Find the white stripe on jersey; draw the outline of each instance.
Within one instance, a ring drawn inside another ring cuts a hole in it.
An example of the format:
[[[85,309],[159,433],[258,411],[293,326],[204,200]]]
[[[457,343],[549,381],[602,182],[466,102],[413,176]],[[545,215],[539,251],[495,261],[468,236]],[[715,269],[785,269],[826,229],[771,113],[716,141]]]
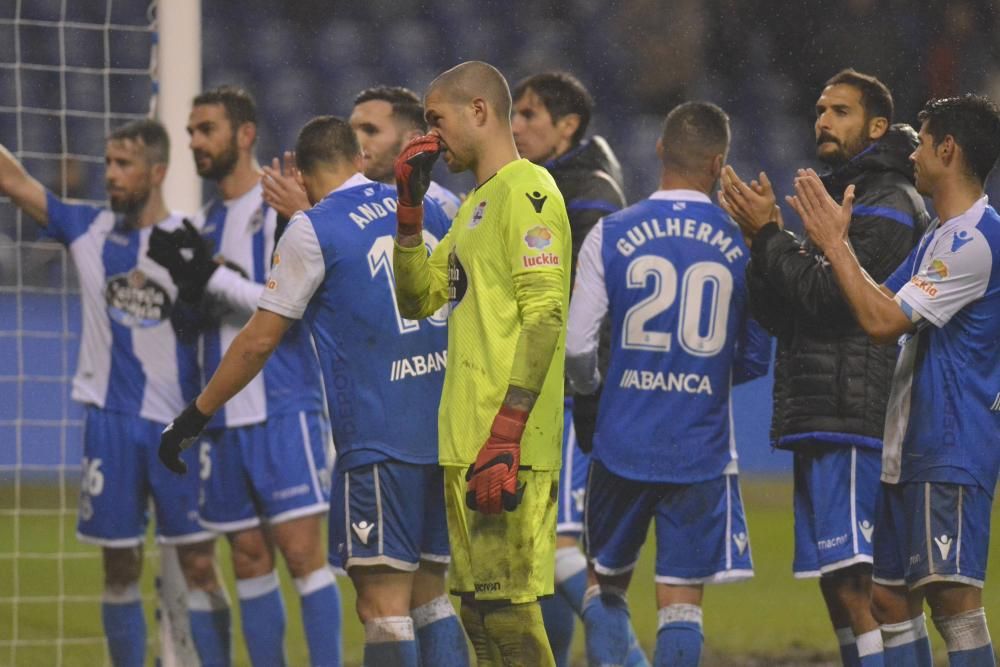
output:
[[[433,200],[442,208],[449,220],[453,220],[457,212],[461,205],[461,199],[455,194],[433,181],[431,181],[427,191],[426,196]]]
[[[265,232],[264,258],[267,265],[271,255],[276,224],[276,212],[269,207],[263,217],[258,214],[263,205],[261,184],[259,184],[240,197],[222,202],[227,207],[221,242],[215,252],[242,269],[250,281],[254,280],[253,236],[263,224]],[[226,427],[237,427],[260,423],[267,419],[264,374],[259,372],[246,387],[225,404]],[[222,356],[253,313],[256,305],[256,298],[244,299],[241,292],[226,294],[224,302],[221,294],[209,293],[219,304],[219,318],[218,331]],[[205,236],[213,231],[204,227],[211,202],[196,215],[195,224]],[[206,374],[216,369],[205,367],[204,348],[202,348],[201,362]],[[261,284],[256,295],[264,288]]]
[[[106,295],[107,279],[103,256],[104,245],[115,226],[115,214],[103,209],[85,232],[70,244],[69,249],[77,268],[81,289],[82,313],[82,329],[79,358],[71,395],[74,400],[104,408],[110,391],[116,391],[109,384],[114,356],[121,353],[114,349]],[[178,376],[176,336],[169,319],[152,326],[131,328],[132,352],[138,360],[146,377],[139,416],[159,423],[169,423],[184,407]],[[171,300],[176,300],[177,291],[167,271],[145,255],[152,226],[139,231],[139,245],[136,269],[163,288]],[[181,214],[174,213],[156,226],[171,231],[181,224]]]

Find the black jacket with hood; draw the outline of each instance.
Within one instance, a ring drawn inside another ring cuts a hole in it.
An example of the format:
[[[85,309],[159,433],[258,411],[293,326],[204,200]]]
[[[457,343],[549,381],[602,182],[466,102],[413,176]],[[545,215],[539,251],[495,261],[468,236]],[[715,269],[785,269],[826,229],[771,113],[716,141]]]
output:
[[[857,323],[839,289],[828,261],[810,241],[802,240],[770,223],[754,238],[747,270],[751,310],[756,319],[778,339],[775,367],[771,441],[776,447],[791,448],[812,442],[881,448],[886,407],[898,349],[896,345],[873,344]],[[865,271],[880,285],[900,265],[920,239],[930,221],[923,200],[915,188],[912,165],[909,158],[917,143],[916,133],[908,125],[893,125],[883,138],[822,179],[831,197],[840,202],[847,184],[855,184],[855,204],[848,232],[851,245]]]

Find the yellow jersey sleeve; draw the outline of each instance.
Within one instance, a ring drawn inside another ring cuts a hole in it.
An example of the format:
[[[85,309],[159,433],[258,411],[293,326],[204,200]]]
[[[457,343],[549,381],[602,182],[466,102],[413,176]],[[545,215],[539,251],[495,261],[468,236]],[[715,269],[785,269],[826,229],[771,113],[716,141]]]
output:
[[[525,187],[514,187],[507,200],[508,210],[508,251],[510,255],[512,276],[528,273],[544,272],[559,276],[569,269],[571,243],[570,228],[562,197],[553,181],[551,189],[539,185],[539,179],[534,179],[534,183],[528,181]]]
[[[428,317],[444,305],[449,300],[448,263],[451,241],[449,232],[437,245],[429,257],[424,243],[414,247],[404,247],[396,243],[394,248],[393,263],[396,296],[401,316],[410,319],[422,319]]]

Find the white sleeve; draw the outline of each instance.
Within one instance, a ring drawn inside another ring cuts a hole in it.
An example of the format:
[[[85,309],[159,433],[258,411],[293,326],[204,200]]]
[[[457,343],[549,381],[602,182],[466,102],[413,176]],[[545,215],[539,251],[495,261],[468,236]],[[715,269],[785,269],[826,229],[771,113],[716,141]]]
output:
[[[244,277],[236,271],[225,266],[220,266],[213,273],[206,285],[206,292],[249,317],[256,309],[258,301],[264,290],[264,285]]]
[[[325,263],[321,247],[310,219],[305,213],[298,212],[292,218],[280,239],[276,249],[273,267],[259,300],[258,307],[292,319],[301,319],[310,300],[325,277]]]
[[[987,288],[992,270],[992,255],[988,241],[978,229],[957,231],[953,236],[942,239],[932,256],[924,258],[922,268],[896,293],[896,301],[912,321],[914,312],[939,328],[945,326],[958,311],[970,302],[983,296]]]
[[[608,309],[608,299],[601,253],[603,237],[603,220],[599,220],[590,231],[584,241],[578,256],[575,283],[570,304],[566,345],[566,373],[572,388],[579,393],[588,394],[596,390],[601,381],[600,373],[597,367],[599,339],[601,324]]]

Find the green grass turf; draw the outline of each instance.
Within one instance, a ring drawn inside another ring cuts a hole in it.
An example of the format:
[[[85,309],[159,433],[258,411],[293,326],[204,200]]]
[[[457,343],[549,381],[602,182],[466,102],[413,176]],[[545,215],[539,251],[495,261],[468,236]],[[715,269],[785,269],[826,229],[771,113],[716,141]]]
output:
[[[0,666],[57,665],[74,666],[103,665],[105,651],[101,642],[57,645],[53,639],[100,638],[101,631],[99,605],[95,600],[74,601],[74,597],[98,597],[102,586],[96,548],[75,541],[75,490],[68,485],[61,499],[58,486],[22,486],[18,502],[10,485],[0,487]],[[792,553],[791,487],[786,480],[746,479],[743,484],[757,577],[748,582],[708,588],[705,600],[706,664],[836,664],[836,645],[827,622],[815,581],[795,581],[789,573]],[[653,540],[646,542],[629,595],[633,622],[642,644],[650,651],[655,640],[656,620],[653,582]],[[287,648],[290,665],[297,667],[309,664],[295,590],[283,569],[282,582],[288,615]],[[344,616],[343,630],[346,665],[361,664],[363,631],[353,612],[354,596],[349,580],[340,579]],[[1000,545],[994,533],[988,577],[994,583],[986,589],[986,610],[994,624],[1000,623]],[[62,517],[23,515],[16,522],[6,511],[15,506],[31,510],[70,508]],[[238,608],[234,608],[234,656],[236,665],[249,665],[239,628]],[[69,599],[61,604],[51,601],[10,603],[16,589],[19,597],[67,595]],[[151,599],[156,561],[150,558],[143,579],[143,593]],[[228,566],[228,547],[220,541],[220,554],[231,595],[234,589]],[[583,664],[582,635],[579,624],[574,646],[575,664]],[[19,554],[67,554],[63,560],[24,556],[11,558],[16,543]],[[37,640],[40,645],[11,647],[15,622],[19,640]],[[943,642],[932,629],[932,640],[939,660],[945,660]],[[151,604],[147,604],[150,638],[157,634]]]

